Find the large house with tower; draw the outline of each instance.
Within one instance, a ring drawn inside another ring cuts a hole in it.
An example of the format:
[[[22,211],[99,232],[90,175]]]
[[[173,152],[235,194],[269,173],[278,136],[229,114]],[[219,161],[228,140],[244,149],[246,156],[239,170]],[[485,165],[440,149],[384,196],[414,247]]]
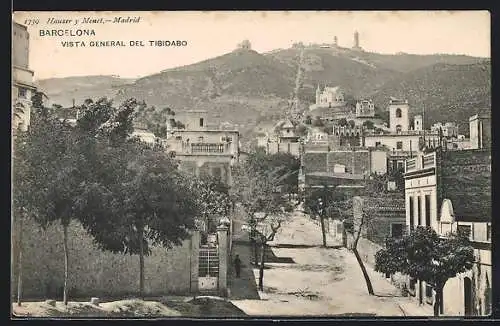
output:
[[[409,104],[407,100],[391,98],[388,105],[389,117],[389,127],[387,131],[367,131],[364,135],[364,145],[367,147],[384,147],[387,149],[391,167],[400,170],[404,170],[404,162],[406,159],[416,155],[424,145],[433,148],[439,146],[440,140],[439,133],[434,132],[424,129],[421,115],[414,116],[413,127],[410,123],[409,114]]]

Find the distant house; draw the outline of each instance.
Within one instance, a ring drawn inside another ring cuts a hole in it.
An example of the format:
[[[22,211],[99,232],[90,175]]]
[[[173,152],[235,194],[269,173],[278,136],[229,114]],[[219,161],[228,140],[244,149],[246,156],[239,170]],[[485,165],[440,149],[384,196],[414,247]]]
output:
[[[299,141],[300,137],[295,133],[295,127],[293,123],[288,119],[283,119],[278,122],[274,127],[274,134],[271,138],[269,135],[263,136],[261,133],[258,139],[259,145],[265,148],[267,153],[271,154],[278,153],[289,153],[295,156],[299,156],[301,149],[301,145]]]

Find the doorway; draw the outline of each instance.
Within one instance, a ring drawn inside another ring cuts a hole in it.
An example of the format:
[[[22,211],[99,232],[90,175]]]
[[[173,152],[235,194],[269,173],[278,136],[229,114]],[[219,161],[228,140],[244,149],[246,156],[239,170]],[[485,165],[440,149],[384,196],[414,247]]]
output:
[[[464,281],[464,312],[465,316],[472,315],[472,309],[473,305],[472,300],[472,283],[470,278],[465,276]]]

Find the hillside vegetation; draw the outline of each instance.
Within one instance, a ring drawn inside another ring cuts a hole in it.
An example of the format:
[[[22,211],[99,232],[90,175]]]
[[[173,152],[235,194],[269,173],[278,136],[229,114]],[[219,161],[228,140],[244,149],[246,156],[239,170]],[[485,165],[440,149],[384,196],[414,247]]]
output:
[[[264,122],[283,115],[294,87],[300,51],[297,47],[260,54],[252,50],[238,50],[193,64],[165,70],[136,80],[122,79],[111,76],[87,76],[42,80],[38,83],[48,94],[52,103],[70,106],[74,98],[77,105],[85,99],[106,96],[118,101],[133,97],[159,107],[170,107],[177,112],[195,109],[208,111],[212,121],[231,123],[248,135],[257,126],[256,121]],[[357,98],[373,96],[377,108],[386,108],[390,96],[407,98],[413,108],[413,113],[418,112],[424,104],[426,108],[426,121],[465,121],[479,107],[490,107],[490,60],[459,55],[420,55],[404,54],[390,55],[356,51],[344,48],[306,48],[304,52],[304,66],[303,85],[298,94],[302,104],[306,107],[314,102],[317,85],[342,86],[346,91],[347,98],[352,102]]]
[[[428,127],[432,122],[443,121],[441,122],[452,121],[465,124],[461,127],[461,132],[466,132],[468,127],[468,118],[479,110],[491,109],[491,66],[489,62],[464,65],[438,64],[428,67],[422,68],[390,81],[372,95],[376,106],[384,107],[390,96],[406,98],[411,105],[411,114],[421,114],[425,107],[425,122]]]

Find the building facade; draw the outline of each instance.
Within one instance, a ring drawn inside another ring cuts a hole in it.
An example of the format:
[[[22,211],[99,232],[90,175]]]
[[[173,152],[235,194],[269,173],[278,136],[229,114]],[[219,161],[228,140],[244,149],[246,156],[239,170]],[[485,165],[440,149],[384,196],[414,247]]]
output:
[[[324,87],[322,91],[318,85],[316,92],[316,102],[314,108],[331,108],[346,106],[345,95],[344,91],[338,86],[336,87]]]
[[[390,99],[388,108],[389,112],[389,118],[390,122],[389,125],[390,131],[394,133],[401,132],[409,130],[409,105],[407,100],[398,99],[391,97]]]
[[[34,77],[34,72],[29,69],[29,34],[26,26],[13,22],[12,55],[12,114],[13,119],[12,124],[14,130],[18,128],[24,131],[28,129],[30,122],[32,104],[31,99],[37,89],[33,81]]]
[[[260,133],[257,138],[257,146],[265,149],[267,154],[284,153],[288,153],[293,155],[297,157],[300,156],[302,145],[300,142],[300,138],[295,132],[295,127],[293,123],[288,119],[284,119],[279,121],[274,128],[274,134],[271,138],[269,135]]]
[[[471,147],[474,149],[487,148],[491,148],[491,114],[480,113],[470,117],[469,122],[470,137]]]
[[[374,104],[372,100],[361,100],[356,103],[356,109],[355,111],[356,117],[360,118],[367,117],[374,117],[375,115],[375,109]]]
[[[416,226],[431,226],[440,236],[445,236],[450,232],[455,231],[459,228],[467,228],[475,251],[475,263],[473,269],[449,280],[445,285],[441,310],[446,315],[462,316],[467,315],[483,315],[491,313],[491,203],[491,153],[487,150],[478,150],[448,151],[440,151],[418,156],[406,161],[405,170],[405,183],[406,217],[407,231],[411,232]],[[409,280],[409,290],[419,303],[433,305],[435,298],[435,293],[432,286],[418,280]]]
[[[458,137],[458,126],[456,123],[452,122],[440,123],[436,123],[431,126],[431,131],[437,133],[441,132],[443,137],[450,138],[454,138]]]

